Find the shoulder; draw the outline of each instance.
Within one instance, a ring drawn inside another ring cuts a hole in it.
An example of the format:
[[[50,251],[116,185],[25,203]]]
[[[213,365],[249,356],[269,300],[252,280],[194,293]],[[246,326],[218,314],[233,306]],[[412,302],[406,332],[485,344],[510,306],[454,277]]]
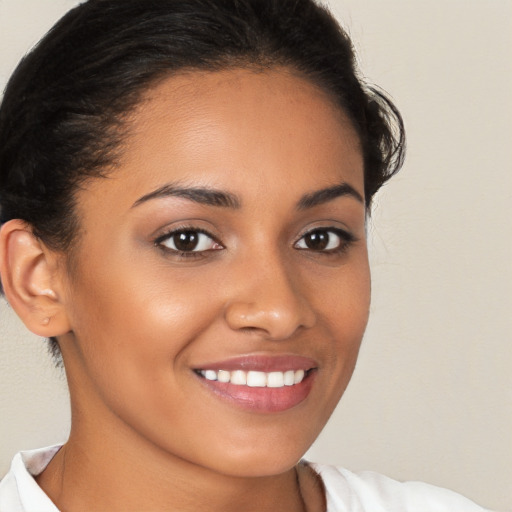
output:
[[[60,448],[60,445],[46,448],[18,453],[14,458],[9,471],[5,477],[0,481],[0,512],[21,512],[25,511],[36,512],[59,512],[55,506],[35,481],[34,477],[43,471],[50,461]]]
[[[395,512],[490,512],[462,496],[450,490],[419,482],[400,482],[378,473],[368,471],[355,473],[343,468],[319,464],[311,464],[312,468],[320,475],[325,488],[328,512],[387,512],[391,510]]]

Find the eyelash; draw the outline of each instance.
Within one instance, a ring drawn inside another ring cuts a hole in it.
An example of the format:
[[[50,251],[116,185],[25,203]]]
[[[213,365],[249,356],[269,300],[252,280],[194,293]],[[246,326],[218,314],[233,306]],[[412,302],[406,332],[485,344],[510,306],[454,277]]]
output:
[[[188,258],[195,258],[204,257],[206,253],[223,249],[224,247],[216,238],[207,231],[201,228],[190,226],[174,229],[160,236],[154,241],[154,245],[158,247],[168,254],[171,254],[183,259]],[[182,251],[165,246],[165,241],[172,240],[180,234],[187,234],[204,235],[211,239],[212,244],[216,244],[220,247],[196,251],[198,250]]]
[[[338,255],[346,252],[353,243],[357,242],[358,239],[351,233],[342,229],[333,227],[318,227],[310,230],[303,234],[299,240],[293,246],[298,250],[303,250],[310,251],[314,253],[328,256],[331,255]],[[317,235],[321,233],[324,234],[329,234],[328,244],[332,243],[330,239],[332,234],[336,235],[339,239],[339,243],[338,246],[330,249],[321,249],[317,250],[306,247],[297,247],[297,244],[302,241],[308,236]]]
[[[158,247],[165,252],[184,259],[205,257],[207,253],[220,250],[225,248],[216,238],[207,231],[201,228],[190,226],[174,229],[162,235],[155,239],[154,245]],[[354,235],[349,232],[339,228],[329,227],[319,227],[310,230],[303,234],[294,244],[295,249],[301,251],[309,251],[316,254],[329,256],[330,255],[338,255],[344,253],[357,239]],[[165,242],[173,239],[180,234],[203,235],[209,238],[212,244],[218,245],[218,247],[202,250],[193,250],[185,251],[171,248],[166,246]],[[329,234],[328,245],[331,243],[331,235],[335,235],[339,238],[339,242],[338,246],[330,249],[320,249],[316,250],[309,247],[298,247],[296,246],[308,236],[318,235],[319,234]]]

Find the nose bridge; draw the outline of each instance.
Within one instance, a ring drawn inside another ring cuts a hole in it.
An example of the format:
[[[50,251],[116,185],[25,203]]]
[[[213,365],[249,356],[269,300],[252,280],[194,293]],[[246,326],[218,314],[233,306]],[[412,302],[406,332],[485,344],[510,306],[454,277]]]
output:
[[[300,283],[300,277],[277,249],[251,254],[240,260],[232,277],[235,283],[234,291],[228,302],[226,309],[226,320],[232,329],[256,330],[262,332],[270,339],[288,339],[299,327],[311,327],[315,321],[315,315]]]

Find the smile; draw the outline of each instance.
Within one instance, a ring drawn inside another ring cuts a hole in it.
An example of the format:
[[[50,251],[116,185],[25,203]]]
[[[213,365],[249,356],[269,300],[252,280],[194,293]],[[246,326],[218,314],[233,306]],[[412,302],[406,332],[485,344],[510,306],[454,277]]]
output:
[[[287,386],[293,386],[301,383],[308,372],[303,369],[283,371],[273,371],[269,372],[255,371],[233,370],[235,371],[206,369],[197,372],[208,381],[217,381],[223,383],[230,383],[234,385],[241,386],[266,388],[281,388]]]
[[[204,362],[197,365],[193,371],[200,381],[204,389],[223,401],[236,407],[257,413],[272,413],[281,412],[295,407],[305,400],[310,393],[316,379],[319,367],[318,362],[310,358],[292,354],[250,354],[213,362]]]

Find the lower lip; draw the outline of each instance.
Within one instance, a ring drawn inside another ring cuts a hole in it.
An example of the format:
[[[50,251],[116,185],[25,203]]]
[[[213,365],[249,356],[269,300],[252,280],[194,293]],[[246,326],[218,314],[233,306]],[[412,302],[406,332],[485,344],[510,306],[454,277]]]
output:
[[[251,411],[261,413],[272,413],[281,412],[292,408],[298,405],[307,398],[311,390],[316,372],[314,370],[310,370],[299,384],[277,388],[261,387],[251,387],[247,386],[208,380],[202,377],[198,376],[203,384],[207,388],[220,398],[230,402],[240,408]]]

